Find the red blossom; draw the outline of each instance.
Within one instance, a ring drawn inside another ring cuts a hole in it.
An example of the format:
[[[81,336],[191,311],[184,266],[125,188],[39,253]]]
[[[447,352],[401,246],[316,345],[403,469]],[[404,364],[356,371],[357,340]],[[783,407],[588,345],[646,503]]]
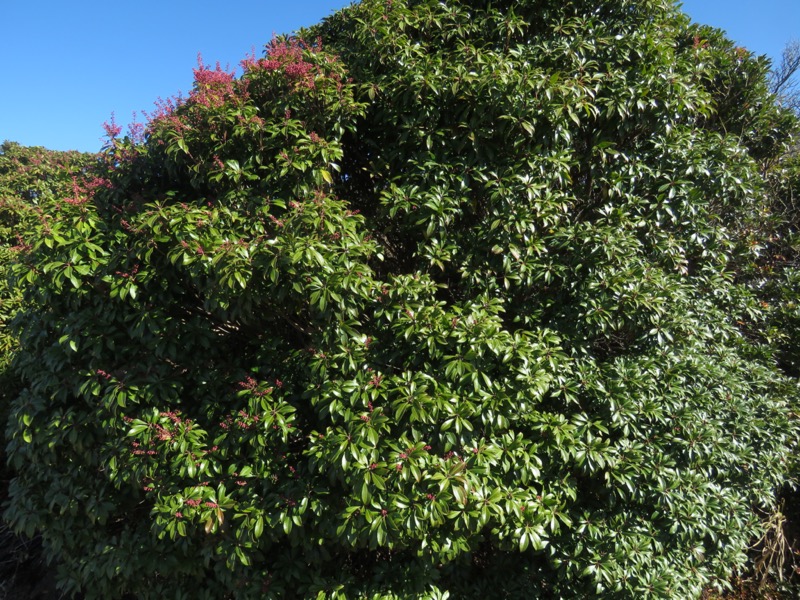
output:
[[[178,424],[184,421],[182,419],[179,415],[179,411],[160,411],[160,416],[169,418],[173,423]]]
[[[256,389],[257,385],[256,380],[251,377],[247,376],[244,380],[239,382],[238,385],[243,388],[248,390],[252,390]]]
[[[73,176],[73,182],[72,186],[73,190],[73,196],[70,198],[65,198],[64,201],[70,205],[79,206],[85,204],[89,201],[89,197],[86,194],[86,192],[78,182],[76,176]]]
[[[190,94],[189,101],[207,108],[215,108],[223,105],[227,99],[236,95],[236,90],[234,82],[234,73],[223,70],[218,62],[213,70],[203,63],[202,55],[198,54],[198,67],[193,70],[194,76],[194,88]]]
[[[121,127],[115,123],[115,116],[112,111],[110,121],[104,122],[103,124],[103,128],[109,140],[109,143],[113,143],[115,139],[121,131]]]
[[[159,125],[164,124],[178,133],[182,133],[186,127],[179,117],[174,114],[175,110],[186,101],[180,94],[166,99],[158,98],[154,104],[156,108],[151,112],[145,114],[148,124],[144,133],[152,133]]]
[[[314,88],[316,76],[322,72],[318,67],[304,60],[304,52],[318,53],[321,48],[321,42],[311,45],[298,38],[280,39],[275,38],[267,45],[265,58],[258,59],[252,54],[244,59],[240,64],[245,73],[253,73],[259,71],[282,71],[288,81],[298,87],[304,87],[310,89]],[[291,118],[287,113],[287,118]]]
[[[27,243],[20,234],[16,234],[17,245],[10,247],[10,250],[14,252],[26,252],[32,249],[32,245]]]
[[[136,120],[136,113],[133,113],[132,119],[127,128],[127,135],[134,144],[140,144],[144,142],[145,138],[145,125]]]

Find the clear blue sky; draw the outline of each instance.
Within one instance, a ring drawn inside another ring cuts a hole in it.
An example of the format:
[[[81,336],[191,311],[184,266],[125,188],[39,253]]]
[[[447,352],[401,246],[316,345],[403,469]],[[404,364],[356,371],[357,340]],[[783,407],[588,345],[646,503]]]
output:
[[[217,61],[234,66],[254,47],[258,55],[274,33],[287,33],[314,23],[336,10],[349,4],[351,0],[235,0],[229,4],[199,0],[140,0],[136,1],[62,0],[0,0],[0,59],[3,65],[0,80],[0,141],[7,139],[26,145],[41,145],[52,149],[94,151],[100,149],[104,123],[114,111],[118,123],[125,125],[134,112],[151,111],[155,100],[189,90],[198,51],[211,65]],[[684,9],[694,20],[726,29],[732,39],[756,52],[777,57],[787,41],[800,38],[800,0],[685,0]]]

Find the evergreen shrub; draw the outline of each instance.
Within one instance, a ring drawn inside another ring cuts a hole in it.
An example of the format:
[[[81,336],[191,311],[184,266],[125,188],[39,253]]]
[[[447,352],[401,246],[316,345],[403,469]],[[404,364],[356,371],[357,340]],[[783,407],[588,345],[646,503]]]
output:
[[[735,273],[756,251],[741,242],[741,222],[762,204],[766,187],[752,148],[720,124],[719,82],[755,60],[735,48],[720,81],[712,47],[669,0],[505,1],[365,0],[294,36],[273,39],[262,58],[247,57],[240,76],[199,63],[189,97],[160,104],[147,122],[124,136],[112,124],[102,172],[73,197],[54,206],[17,272],[27,305],[17,322],[24,389],[13,404],[7,446],[15,475],[7,517],[20,532],[41,531],[47,551],[61,561],[61,584],[90,598],[524,598],[691,598],[709,586],[723,586],[761,532],[757,510],[771,510],[797,443],[797,386],[778,369],[759,299]]]

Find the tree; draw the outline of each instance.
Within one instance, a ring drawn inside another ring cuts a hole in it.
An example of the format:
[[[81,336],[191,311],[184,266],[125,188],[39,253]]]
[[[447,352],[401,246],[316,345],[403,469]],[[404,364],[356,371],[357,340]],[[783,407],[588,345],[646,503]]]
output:
[[[786,44],[781,56],[780,63],[772,70],[770,80],[770,89],[772,93],[779,97],[782,104],[800,114],[800,83],[797,76],[800,71],[800,41],[795,40]]]
[[[296,37],[274,39],[263,57],[243,60],[241,77],[199,64],[189,98],[160,106],[142,130],[110,138],[105,173],[59,210],[18,269],[28,307],[17,321],[26,388],[13,404],[8,451],[16,472],[7,516],[20,531],[41,530],[47,549],[62,560],[61,584],[90,598],[137,597],[524,598],[690,598],[709,585],[723,586],[761,529],[754,507],[772,508],[775,490],[787,480],[797,437],[795,383],[775,366],[775,348],[764,333],[764,307],[734,269],[755,256],[737,225],[763,202],[764,177],[758,165],[776,146],[757,129],[771,109],[764,72],[702,38],[670,1],[452,2],[364,0]],[[721,102],[722,81],[762,107]]]

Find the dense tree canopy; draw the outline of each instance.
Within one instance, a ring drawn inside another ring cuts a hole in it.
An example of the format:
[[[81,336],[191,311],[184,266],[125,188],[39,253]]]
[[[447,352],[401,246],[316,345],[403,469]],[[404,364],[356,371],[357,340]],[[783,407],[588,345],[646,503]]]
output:
[[[63,586],[93,597],[322,598],[691,598],[710,585],[723,585],[760,532],[758,511],[774,508],[774,491],[788,479],[797,435],[797,385],[778,365],[779,352],[758,278],[763,212],[772,189],[766,166],[782,152],[796,121],[769,96],[765,65],[712,30],[696,29],[669,0],[496,1],[364,0],[297,36],[272,40],[262,58],[246,57],[240,76],[199,63],[190,96],[163,105],[124,138],[114,126],[98,173],[36,223],[34,241],[16,271],[27,304],[17,323],[25,388],[13,404],[8,450],[16,473],[7,516],[20,531],[42,531],[47,550],[60,559]]]

